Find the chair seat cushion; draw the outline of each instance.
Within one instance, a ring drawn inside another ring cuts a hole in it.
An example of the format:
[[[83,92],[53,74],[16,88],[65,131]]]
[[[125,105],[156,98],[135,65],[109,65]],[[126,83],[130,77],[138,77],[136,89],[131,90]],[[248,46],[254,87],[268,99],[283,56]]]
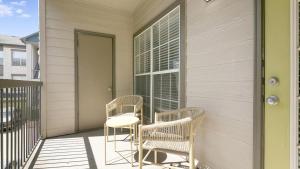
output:
[[[135,116],[134,113],[135,112],[126,112],[128,113],[124,113],[117,115],[120,116]]]
[[[115,116],[111,116],[108,118],[111,118],[119,116],[130,116],[134,117],[134,115],[135,117],[134,112],[125,112],[127,113],[122,113],[114,115]],[[137,118],[139,115],[140,117],[140,113],[136,113]]]

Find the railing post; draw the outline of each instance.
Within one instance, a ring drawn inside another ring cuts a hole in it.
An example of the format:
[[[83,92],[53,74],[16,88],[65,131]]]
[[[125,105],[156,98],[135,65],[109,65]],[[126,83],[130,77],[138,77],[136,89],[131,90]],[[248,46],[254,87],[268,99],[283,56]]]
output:
[[[1,153],[0,151],[1,155],[0,153],[1,157],[0,166],[2,169],[4,164],[3,163],[4,160],[3,157],[4,154],[3,153],[4,148],[3,150],[3,126],[4,128],[3,123],[3,89],[0,89],[0,103],[1,101],[0,106],[0,113],[1,113],[0,117],[1,133],[0,132],[1,136],[0,134],[1,144]]]
[[[6,89],[6,115],[5,113],[6,119],[6,136],[5,134],[6,138],[6,148],[5,146],[6,154],[6,166],[10,165],[9,164],[8,157],[9,157],[8,150],[8,142],[9,144],[8,135],[8,129],[9,125],[8,127],[9,124],[7,123],[8,119],[8,110],[9,112],[8,106],[9,104],[8,97],[9,99],[8,94],[9,92],[7,87]]]
[[[42,83],[33,81],[24,81],[6,80],[0,79],[0,148],[0,168],[22,168],[25,161],[26,161],[33,151],[41,137],[41,123],[40,116],[41,102],[40,95]]]

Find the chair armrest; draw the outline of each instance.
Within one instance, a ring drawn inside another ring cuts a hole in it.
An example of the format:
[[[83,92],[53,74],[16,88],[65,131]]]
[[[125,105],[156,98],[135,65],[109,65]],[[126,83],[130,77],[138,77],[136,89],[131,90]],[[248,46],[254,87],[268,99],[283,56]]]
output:
[[[174,141],[181,141],[188,140],[189,138],[191,126],[192,119],[190,118],[185,118],[179,120],[168,122],[163,122],[149,125],[141,126],[140,129],[140,138],[141,136],[143,140],[154,140],[161,141],[165,140]]]
[[[142,110],[143,106],[143,100],[139,100],[141,101],[138,101],[138,104],[137,102],[134,108],[134,112],[136,113]]]
[[[118,106],[119,102],[118,104],[118,98],[117,98],[113,100],[107,104],[106,105],[106,116],[107,118],[111,116],[111,113],[114,111],[112,110],[116,110],[119,105]]]

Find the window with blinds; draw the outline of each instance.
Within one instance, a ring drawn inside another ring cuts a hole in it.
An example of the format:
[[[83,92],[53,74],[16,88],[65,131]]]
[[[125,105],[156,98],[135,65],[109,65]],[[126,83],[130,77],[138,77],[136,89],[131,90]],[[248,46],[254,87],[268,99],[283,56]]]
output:
[[[135,86],[134,89],[135,94],[140,95],[144,98],[144,116],[153,122],[154,112],[159,112],[179,108],[180,100],[180,27],[180,7],[178,6],[147,28],[142,32],[134,37],[134,72],[135,76],[134,81]]]

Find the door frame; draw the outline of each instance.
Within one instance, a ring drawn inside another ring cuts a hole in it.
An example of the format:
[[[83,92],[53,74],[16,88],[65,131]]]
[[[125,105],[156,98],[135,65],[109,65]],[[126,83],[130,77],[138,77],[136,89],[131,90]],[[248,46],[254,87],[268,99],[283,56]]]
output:
[[[115,73],[116,72],[115,69],[115,39],[116,39],[115,35],[111,34],[97,32],[84,30],[80,29],[74,29],[74,42],[75,66],[75,133],[79,132],[79,84],[78,86],[79,81],[78,59],[78,35],[81,34],[91,35],[96,36],[110,38],[112,39],[112,96],[113,100],[116,96]]]
[[[253,169],[264,169],[264,96],[265,94],[263,89],[264,85],[264,47],[264,0],[255,0],[255,42],[254,69],[254,84],[253,117]]]
[[[295,12],[295,4],[296,0],[287,0],[289,1],[281,0],[278,3],[281,5],[287,5],[285,6],[280,6],[275,4],[271,5],[271,0],[261,0],[263,8],[263,20],[267,17],[270,17],[270,11],[273,12],[277,9],[283,8],[284,11],[278,11],[285,15],[279,18],[275,21],[273,16],[273,20],[270,20],[269,24],[273,24],[277,22],[285,22],[283,27],[284,35],[285,36],[279,35],[278,36],[284,37],[285,43],[289,43],[289,45],[280,50],[284,50],[284,54],[287,58],[283,60],[284,66],[286,66],[284,74],[280,74],[279,71],[275,72],[276,75],[281,76],[281,78],[285,77],[289,80],[282,80],[282,84],[287,85],[280,89],[274,89],[266,91],[267,95],[277,94],[281,97],[284,97],[281,102],[285,103],[282,111],[286,114],[281,114],[281,118],[284,117],[283,122],[283,126],[281,123],[280,134],[276,133],[277,134],[272,133],[268,135],[269,137],[268,143],[270,144],[270,137],[274,139],[274,137],[282,136],[285,139],[275,142],[281,150],[285,150],[284,151],[279,158],[278,152],[270,158],[271,153],[266,151],[268,147],[270,152],[271,147],[265,144],[265,138],[268,133],[263,133],[263,154],[262,158],[263,160],[263,164],[262,168],[264,168],[266,163],[270,169],[270,164],[281,164],[287,168],[292,169],[296,169],[297,167],[296,157],[299,156],[295,153],[297,150],[296,139],[297,127],[296,120],[292,118],[297,118],[296,108],[297,104],[295,95],[297,95],[297,80],[296,82],[297,68],[296,64],[297,57],[295,54],[296,49],[293,45],[297,43],[293,37],[297,31],[295,25],[297,24],[294,19],[297,15]],[[264,26],[263,27],[263,38],[265,38],[267,33],[269,36],[266,41],[269,45],[269,53],[268,57],[270,57],[270,49],[277,45],[278,47],[278,42],[270,47],[270,32],[265,32],[266,26],[271,26],[264,24],[267,22],[263,21]],[[275,120],[279,120],[278,114],[280,113],[275,111]],[[264,52],[266,47],[264,39],[263,42],[262,49]],[[276,161],[273,163],[269,159],[275,160],[274,158],[282,161]],[[275,110],[270,108],[270,106],[266,106],[271,112]],[[268,162],[265,158],[268,152],[269,157]],[[263,129],[266,129],[264,124],[266,120],[264,118],[263,123]],[[268,111],[265,115],[271,116]],[[266,6],[266,1],[271,7]],[[270,77],[270,71],[266,74]],[[274,123],[271,124],[268,120],[272,127],[274,127]],[[273,32],[271,33],[277,32],[278,34],[278,29]],[[275,55],[278,61],[278,55],[275,54]],[[273,71],[278,70],[273,67]],[[282,135],[283,131],[285,135]],[[271,145],[274,147],[275,144]],[[265,55],[263,53],[263,58]],[[267,72],[267,70],[263,72]]]
[[[298,75],[298,66],[299,61],[297,49],[299,45],[299,26],[298,7],[297,0],[290,0],[290,51],[291,55],[290,60],[290,80],[291,78],[290,87],[290,169],[297,169],[298,167],[298,159],[297,161],[298,153],[297,149],[298,135],[298,120],[299,118],[297,114],[298,114],[299,107],[297,97],[299,92],[298,89],[299,88],[297,84],[299,82]]]

